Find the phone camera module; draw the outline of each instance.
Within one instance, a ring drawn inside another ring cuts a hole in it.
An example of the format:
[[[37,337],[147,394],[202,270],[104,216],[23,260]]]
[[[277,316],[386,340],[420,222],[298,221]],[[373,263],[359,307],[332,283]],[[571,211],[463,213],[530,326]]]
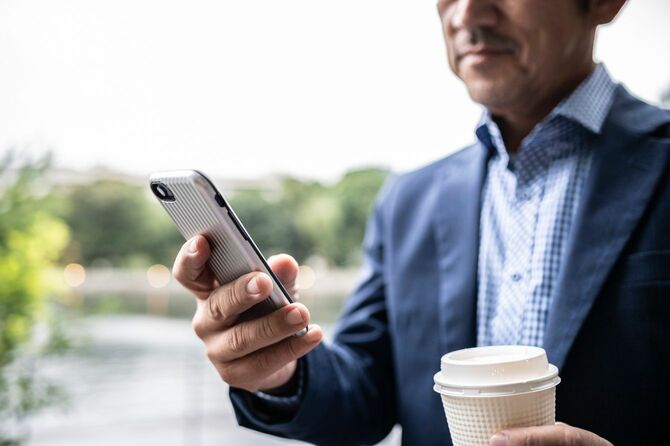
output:
[[[165,184],[158,182],[152,182],[151,185],[151,189],[154,194],[159,200],[164,201],[175,201],[174,195],[171,191]]]

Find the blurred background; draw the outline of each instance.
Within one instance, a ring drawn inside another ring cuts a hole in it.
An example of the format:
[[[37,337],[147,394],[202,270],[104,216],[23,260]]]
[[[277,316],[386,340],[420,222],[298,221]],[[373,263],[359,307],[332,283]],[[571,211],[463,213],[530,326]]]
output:
[[[378,189],[390,173],[408,170],[442,157],[471,142],[480,110],[448,70],[434,1],[272,1],[80,0],[0,0],[0,444],[71,445],[110,444],[212,445],[217,444],[295,444],[238,428],[223,385],[189,326],[195,303],[170,277],[172,261],[183,241],[147,188],[147,177],[154,170],[195,167],[208,173],[226,195],[265,255],[288,251],[300,262],[300,297],[329,337],[343,303],[356,282],[365,222]],[[649,102],[670,104],[670,67],[668,61],[670,3],[664,0],[631,0],[618,20],[600,31],[597,54],[615,77]],[[394,430],[383,444],[399,444],[399,429]]]

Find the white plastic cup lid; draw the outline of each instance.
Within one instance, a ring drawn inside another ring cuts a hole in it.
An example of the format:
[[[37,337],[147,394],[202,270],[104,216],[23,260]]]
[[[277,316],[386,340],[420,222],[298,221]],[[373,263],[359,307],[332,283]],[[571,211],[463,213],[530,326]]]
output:
[[[543,390],[556,386],[560,381],[557,368],[549,363],[545,352],[542,348],[530,346],[490,346],[465,349],[451,352],[441,357],[441,369],[434,377],[435,385],[434,390],[441,394],[455,396],[497,396],[517,394]]]

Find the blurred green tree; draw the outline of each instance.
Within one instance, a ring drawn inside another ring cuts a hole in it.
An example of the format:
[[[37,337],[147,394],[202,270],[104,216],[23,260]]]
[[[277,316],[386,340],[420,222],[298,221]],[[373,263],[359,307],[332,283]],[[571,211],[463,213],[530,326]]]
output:
[[[235,211],[264,254],[268,256],[281,252],[290,253],[301,263],[314,254],[324,257],[331,265],[342,266],[356,264],[360,259],[360,247],[368,214],[373,201],[388,172],[383,169],[370,168],[352,171],[346,174],[333,186],[326,186],[318,182],[300,180],[288,177],[282,180],[281,189],[276,193],[266,193],[256,190],[246,190],[227,194]],[[89,184],[74,187],[66,192],[60,191],[67,198],[57,208],[70,227],[72,234],[72,241],[65,255],[65,260],[89,265],[134,266],[145,266],[153,262],[171,265],[183,241],[167,215],[145,188],[119,181],[102,180]]]
[[[334,266],[351,266],[360,263],[361,248],[366,222],[376,195],[388,174],[388,170],[377,168],[366,168],[348,171],[332,188],[318,187],[305,188],[311,192],[302,197],[300,202],[294,203],[295,217],[299,226],[313,239],[314,254],[321,256]],[[293,185],[294,189],[300,187]]]
[[[361,245],[365,230],[366,222],[370,213],[374,200],[385,180],[388,174],[387,170],[375,168],[367,168],[348,172],[343,177],[334,187],[333,192],[339,211],[339,217],[336,223],[332,241],[328,249],[328,257],[337,265],[352,265],[360,263]]]
[[[298,262],[304,261],[314,248],[313,241],[302,231],[297,223],[294,205],[282,195],[279,199],[266,198],[259,191],[245,191],[234,194],[230,199],[231,205],[247,230],[252,236],[254,240],[265,256],[269,256],[283,252],[288,253],[295,257]]]
[[[360,260],[361,247],[366,221],[375,197],[388,174],[388,170],[375,168],[353,170],[345,174],[335,185],[328,187],[317,182],[301,181],[294,178],[285,178],[282,183],[281,193],[275,199],[265,198],[260,192],[243,192],[235,194],[231,199],[231,203],[242,221],[263,252],[267,255],[283,252],[293,255],[299,262],[303,262],[311,255],[321,256],[334,266],[349,266],[358,264]]]
[[[64,207],[63,216],[72,231],[72,242],[67,252],[67,260],[80,262],[86,265],[137,266],[145,266],[151,263],[160,263],[171,265],[177,252],[183,241],[180,235],[163,210],[143,187],[113,180],[101,180],[90,184],[72,188],[66,195],[67,199]]]
[[[51,403],[58,392],[54,386],[41,383],[32,370],[21,368],[19,358],[32,339],[34,323],[45,314],[45,300],[48,290],[48,282],[45,275],[48,267],[52,266],[68,239],[68,230],[63,222],[44,211],[46,198],[41,191],[40,178],[50,162],[48,158],[36,161],[19,160],[12,152],[0,161],[0,421],[0,444],[16,444],[18,440],[15,433],[5,431],[7,423],[19,423],[27,415],[42,407]]]

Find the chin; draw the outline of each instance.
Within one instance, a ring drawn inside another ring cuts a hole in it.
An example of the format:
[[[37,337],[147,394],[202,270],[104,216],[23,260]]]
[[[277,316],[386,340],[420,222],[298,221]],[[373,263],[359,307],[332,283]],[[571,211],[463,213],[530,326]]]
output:
[[[510,82],[502,77],[494,78],[478,76],[463,78],[463,79],[469,94],[472,100],[490,109],[493,108],[498,109],[514,102],[514,97],[518,96],[519,86],[519,82]]]
[[[503,88],[497,87],[494,83],[480,82],[474,82],[466,84],[470,96],[473,101],[487,107],[500,105],[501,102],[505,102],[504,98],[505,94]]]

